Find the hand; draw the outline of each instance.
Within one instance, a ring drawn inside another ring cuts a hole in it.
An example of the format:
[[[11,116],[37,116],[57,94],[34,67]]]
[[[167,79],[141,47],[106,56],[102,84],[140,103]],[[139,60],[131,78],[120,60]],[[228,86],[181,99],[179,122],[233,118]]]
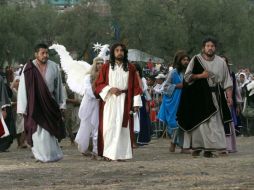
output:
[[[232,106],[233,105],[233,101],[231,97],[230,99],[228,96],[227,101],[228,106]]]
[[[133,109],[135,113],[139,111],[139,107],[135,106],[137,107],[134,107]]]
[[[121,92],[118,88],[111,88],[110,91],[110,93],[115,95],[118,96],[122,93]]]
[[[204,72],[203,70],[203,72],[200,76],[199,78],[204,78],[205,79],[209,78],[209,72],[205,70]]]
[[[7,112],[4,110],[2,110],[2,114],[4,120],[5,119],[7,118]]]
[[[73,104],[76,108],[77,107],[80,106],[80,101],[79,100],[75,100]]]
[[[236,111],[237,116],[239,116],[241,112],[241,110],[240,106],[237,106]]]
[[[178,83],[180,84],[176,84],[176,88],[178,89],[182,89],[183,87],[183,83]]]

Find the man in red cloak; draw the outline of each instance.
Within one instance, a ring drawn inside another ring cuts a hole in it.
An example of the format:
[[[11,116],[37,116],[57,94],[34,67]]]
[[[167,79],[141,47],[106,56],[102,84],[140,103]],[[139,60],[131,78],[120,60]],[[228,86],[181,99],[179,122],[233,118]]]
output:
[[[98,139],[98,155],[102,156],[108,160],[124,160],[132,158],[132,147],[134,138],[134,134],[132,113],[137,112],[142,103],[140,95],[142,92],[139,85],[135,66],[129,63],[127,57],[128,52],[124,44],[119,43],[112,45],[110,52],[110,62],[103,65],[95,84],[95,94],[100,97],[100,105]]]

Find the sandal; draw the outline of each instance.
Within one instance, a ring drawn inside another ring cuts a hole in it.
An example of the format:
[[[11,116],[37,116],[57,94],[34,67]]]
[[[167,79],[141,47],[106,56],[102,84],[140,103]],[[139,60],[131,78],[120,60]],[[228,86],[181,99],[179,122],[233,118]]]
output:
[[[219,156],[214,154],[210,151],[205,151],[203,155],[204,157],[209,158],[216,158]]]
[[[222,151],[224,152],[220,152],[219,155],[220,156],[228,156],[229,153],[226,151]]]
[[[181,149],[181,152],[179,153],[184,154],[191,154],[190,149]]]
[[[81,154],[86,157],[91,157],[92,155],[93,154],[89,151],[87,151]]]
[[[105,160],[103,161],[111,162],[112,160],[106,157],[102,158]]]
[[[192,153],[193,158],[194,157],[196,157],[200,156],[200,154],[202,150],[194,150]]]

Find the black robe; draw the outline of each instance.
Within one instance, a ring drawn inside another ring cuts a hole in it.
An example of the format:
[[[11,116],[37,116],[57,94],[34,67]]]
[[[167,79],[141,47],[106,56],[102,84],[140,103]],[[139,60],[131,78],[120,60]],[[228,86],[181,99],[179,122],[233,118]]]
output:
[[[5,120],[5,122],[7,126],[10,133],[10,135],[6,137],[2,138],[0,138],[0,152],[5,151],[9,148],[13,141],[15,134],[15,127],[12,115],[11,107],[9,106],[11,105],[10,98],[9,98],[5,83],[4,84],[4,80],[1,75],[0,78],[0,108],[5,105],[9,105],[5,108],[7,113],[7,117]]]
[[[195,81],[190,85],[186,84],[182,90],[182,94],[177,115],[178,125],[185,131],[191,131],[193,130],[208,120],[219,111],[220,111],[223,122],[227,123],[231,121],[231,116],[224,93],[223,89],[218,85],[217,87],[216,94],[220,110],[216,108],[213,101],[212,92],[207,80],[208,79],[200,79]],[[194,65],[192,73],[195,74],[200,74],[205,70],[196,56],[194,59]]]

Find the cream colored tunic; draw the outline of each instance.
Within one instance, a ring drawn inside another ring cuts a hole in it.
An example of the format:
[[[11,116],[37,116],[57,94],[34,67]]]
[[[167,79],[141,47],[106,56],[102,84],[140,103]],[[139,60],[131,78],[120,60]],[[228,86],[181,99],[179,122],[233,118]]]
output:
[[[38,125],[37,126],[37,130],[32,136],[33,144],[32,151],[34,156],[36,160],[43,162],[50,162],[57,161],[63,158],[63,154],[61,148],[60,148],[56,138],[47,131]],[[63,102],[62,86],[62,82],[60,72],[57,64],[51,61],[48,61],[46,71],[43,77],[48,88],[53,97],[60,106]],[[26,114],[27,105],[30,102],[27,102],[27,96],[25,80],[24,73],[21,74],[19,88],[18,92],[17,113]],[[36,65],[35,61],[32,62],[37,66]]]
[[[198,127],[191,132],[192,146],[193,149],[199,149],[212,150],[210,151],[217,150],[221,150],[226,149],[226,141],[224,129],[224,125],[221,118],[219,110],[214,116],[213,116],[206,122],[203,123]],[[216,55],[213,61],[206,61],[200,54],[196,56],[201,62],[203,66],[209,73],[208,83],[211,87],[217,85],[215,84],[220,84],[223,89],[229,88],[233,86],[231,78],[226,64],[223,59]],[[190,83],[190,79],[192,72],[194,61],[193,63],[194,58],[193,58],[187,68],[185,75],[185,80]],[[215,93],[212,93],[214,103],[218,111],[219,109],[217,99]]]

